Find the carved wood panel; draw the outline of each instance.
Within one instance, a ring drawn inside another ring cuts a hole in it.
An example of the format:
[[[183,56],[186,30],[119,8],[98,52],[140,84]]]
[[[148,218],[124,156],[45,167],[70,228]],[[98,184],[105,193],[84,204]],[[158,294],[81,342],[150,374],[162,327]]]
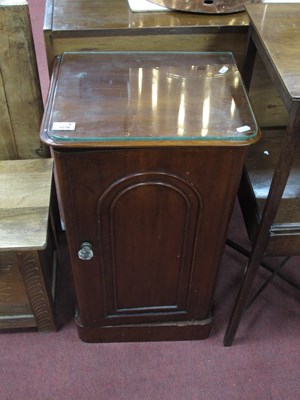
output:
[[[106,310],[107,316],[153,313],[187,313],[188,292],[193,264],[193,253],[201,212],[201,201],[200,194],[187,182],[175,175],[164,173],[143,173],[125,176],[115,182],[103,193],[98,202],[97,210],[99,249],[102,255],[104,273],[103,282],[105,286]]]
[[[52,298],[48,287],[45,282],[38,252],[27,252],[0,252],[0,329],[15,328],[37,327],[39,331],[47,331],[55,329],[53,306]]]
[[[47,331],[56,329],[53,317],[53,304],[49,290],[46,286],[39,258],[38,252],[18,252],[17,255],[18,264],[24,281],[27,293],[33,313],[35,317],[37,327],[39,331]]]

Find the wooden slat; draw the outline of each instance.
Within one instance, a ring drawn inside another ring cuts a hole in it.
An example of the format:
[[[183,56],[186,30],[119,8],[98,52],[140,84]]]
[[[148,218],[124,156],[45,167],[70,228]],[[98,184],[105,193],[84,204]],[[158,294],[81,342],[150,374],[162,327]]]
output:
[[[5,91],[2,76],[1,69],[0,72],[0,117],[1,115],[0,122],[0,159],[4,160],[9,159],[18,159],[18,153],[16,144],[11,123],[10,116],[8,110]]]
[[[7,129],[1,122],[0,140],[6,149],[2,149],[0,155],[1,159],[14,158],[37,158],[36,150],[40,148],[39,129],[43,111],[42,99],[37,68],[29,14],[27,1],[21,0],[0,0],[0,67],[3,83],[2,83],[5,96],[0,95],[0,108],[6,115],[6,125],[11,125],[11,130]],[[14,142],[18,152],[12,150],[12,146]],[[14,141],[12,138],[13,133]]]

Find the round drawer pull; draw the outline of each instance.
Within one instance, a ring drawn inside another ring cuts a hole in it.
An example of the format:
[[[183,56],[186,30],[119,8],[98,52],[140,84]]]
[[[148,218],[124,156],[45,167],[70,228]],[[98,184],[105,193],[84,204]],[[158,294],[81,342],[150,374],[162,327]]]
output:
[[[90,260],[92,259],[94,255],[92,247],[92,244],[89,242],[83,242],[80,247],[80,249],[78,252],[78,256],[80,260]]]

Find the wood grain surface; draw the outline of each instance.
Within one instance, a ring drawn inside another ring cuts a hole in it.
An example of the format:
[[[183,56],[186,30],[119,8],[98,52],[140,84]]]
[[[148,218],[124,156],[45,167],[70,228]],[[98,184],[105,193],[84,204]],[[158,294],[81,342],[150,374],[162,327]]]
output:
[[[47,230],[51,184],[52,180],[52,167],[53,161],[50,159],[38,159],[34,160],[18,160],[17,162],[12,160],[0,161],[0,246],[1,251],[8,250],[44,249],[47,239]]]
[[[9,0],[2,0],[0,3],[0,113],[1,117],[0,128],[0,159],[15,159],[38,158],[36,150],[40,148],[40,142],[38,134],[43,111],[43,107],[36,62],[32,33],[27,1],[21,0],[17,1]]]

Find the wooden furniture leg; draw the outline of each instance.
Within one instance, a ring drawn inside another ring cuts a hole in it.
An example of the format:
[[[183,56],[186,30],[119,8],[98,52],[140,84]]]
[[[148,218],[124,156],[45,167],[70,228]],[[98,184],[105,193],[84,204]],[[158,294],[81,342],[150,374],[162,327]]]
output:
[[[295,106],[290,115],[290,122],[286,132],[276,170],[275,170],[267,200],[265,205],[259,230],[248,262],[242,282],[227,329],[224,339],[224,346],[231,346],[238,328],[245,307],[258,269],[263,258],[264,252],[270,236],[270,229],[275,218],[293,163],[300,141],[300,136],[294,134],[294,131],[300,129],[300,116]]]

